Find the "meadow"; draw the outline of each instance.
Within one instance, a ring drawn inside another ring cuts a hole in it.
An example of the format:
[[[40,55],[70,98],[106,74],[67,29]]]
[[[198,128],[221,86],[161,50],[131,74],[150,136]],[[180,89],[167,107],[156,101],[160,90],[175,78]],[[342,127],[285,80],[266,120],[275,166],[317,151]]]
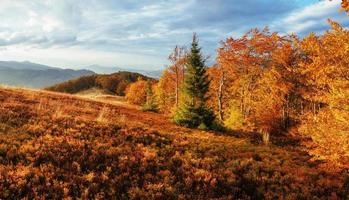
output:
[[[168,118],[161,114],[143,112],[135,107],[100,100],[98,101],[66,94],[61,94],[52,92],[0,87],[0,199],[164,199],[343,199],[348,198],[349,180],[345,171],[331,169],[325,161],[316,161],[294,140],[286,138],[272,138],[272,144],[265,146],[259,137],[251,137],[248,133],[232,132],[224,133],[183,128],[173,124]]]

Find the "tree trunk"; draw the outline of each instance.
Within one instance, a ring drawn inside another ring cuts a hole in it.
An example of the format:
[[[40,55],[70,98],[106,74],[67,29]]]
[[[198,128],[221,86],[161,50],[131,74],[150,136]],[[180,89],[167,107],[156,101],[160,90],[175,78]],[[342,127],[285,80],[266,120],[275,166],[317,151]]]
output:
[[[270,133],[267,131],[262,131],[262,137],[264,145],[269,145],[270,141]]]
[[[244,90],[242,87],[241,89],[240,104],[240,111],[243,116],[243,119],[245,119],[245,115],[244,100]]]
[[[219,115],[219,119],[222,121],[224,121],[223,110],[223,91],[225,79],[225,75],[223,69],[221,72],[219,87],[218,90],[218,105]]]
[[[286,108],[285,110],[285,104],[282,108],[282,122],[284,130],[286,127],[286,110],[285,112]]]
[[[179,101],[179,70],[177,65],[175,69],[176,77],[175,96],[176,99],[175,100],[176,107],[178,107]]]

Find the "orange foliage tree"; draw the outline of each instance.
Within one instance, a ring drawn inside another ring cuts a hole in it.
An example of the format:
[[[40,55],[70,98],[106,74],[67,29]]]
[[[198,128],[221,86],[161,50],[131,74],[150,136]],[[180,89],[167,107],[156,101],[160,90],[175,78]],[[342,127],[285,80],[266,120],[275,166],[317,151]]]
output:
[[[311,143],[304,143],[311,148],[310,153],[320,158],[332,160],[339,164],[348,163],[349,159],[349,146],[347,142],[349,138],[349,39],[349,31],[343,28],[337,23],[329,21],[333,29],[318,37],[313,33],[301,40],[293,35],[281,37],[276,33],[270,33],[268,29],[260,30],[254,29],[239,38],[227,38],[218,50],[217,63],[207,71],[211,81],[209,93],[209,99],[208,103],[222,122],[229,128],[260,132],[268,143],[269,133],[275,133],[286,132],[310,138]],[[177,78],[176,69],[168,68],[164,73],[159,82],[158,93],[160,104],[165,111],[175,107],[178,94],[176,80],[182,80]],[[172,67],[180,66],[174,62]]]
[[[309,108],[303,117],[302,124],[299,129],[300,133],[311,138],[313,143],[307,144],[313,146],[312,153],[322,159],[329,159],[340,164],[349,161],[349,145],[347,141],[349,140],[349,47],[348,43],[349,39],[349,32],[333,21],[329,21],[333,29],[321,36],[317,36],[313,33],[308,36],[299,42],[299,45],[306,57],[299,65],[299,73],[303,76],[302,83],[304,85],[303,94],[303,98],[310,102]]]
[[[218,54],[217,61],[221,71],[219,80],[216,79],[216,82],[226,81],[226,89],[228,96],[226,99],[230,99],[229,106],[223,111],[227,117],[225,120],[226,125],[231,128],[242,128],[250,130],[257,130],[262,133],[268,138],[269,133],[279,126],[280,120],[284,119],[283,107],[285,106],[287,94],[291,86],[286,80],[284,71],[287,69],[289,63],[284,62],[284,57],[290,56],[291,54],[284,53],[291,48],[287,38],[281,37],[276,33],[271,33],[267,28],[261,31],[256,29],[249,32],[239,39],[229,38],[222,43],[222,47],[218,49]],[[224,73],[229,80],[221,79]],[[219,85],[218,91],[221,89]]]
[[[318,37],[313,33],[303,39],[299,39],[295,36],[280,37],[277,33],[269,33],[268,29],[251,31],[239,39],[229,38],[222,42],[222,46],[218,49],[217,64],[208,71],[212,81],[210,92],[210,104],[217,114],[225,117],[221,117],[227,127],[234,129],[241,129],[261,132],[268,142],[269,133],[286,131],[310,138],[311,143],[306,143],[311,149],[311,153],[319,158],[332,160],[339,164],[348,163],[349,159],[349,146],[347,142],[349,138],[349,42],[349,31],[343,28],[337,23],[329,21],[333,29]]]
[[[142,79],[138,79],[138,81],[134,83],[130,84],[126,90],[126,100],[130,103],[137,105],[142,105],[146,102],[147,98],[147,90],[146,92],[147,81],[146,81]]]
[[[178,104],[180,93],[180,89],[184,79],[185,70],[186,52],[185,48],[183,47],[176,46],[171,54],[170,53],[169,60],[171,61],[171,65],[164,71],[161,77],[157,86],[156,94],[158,99],[159,108],[162,112],[166,113],[171,112],[173,108],[178,106]]]
[[[342,8],[343,9],[347,12],[349,12],[349,0],[342,0],[341,6]]]

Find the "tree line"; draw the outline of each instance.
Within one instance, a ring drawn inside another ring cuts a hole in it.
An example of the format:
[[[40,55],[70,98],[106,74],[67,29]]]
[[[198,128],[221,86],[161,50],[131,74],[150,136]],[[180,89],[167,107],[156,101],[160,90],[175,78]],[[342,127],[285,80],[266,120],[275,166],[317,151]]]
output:
[[[135,82],[140,79],[145,80],[151,80],[153,79],[140,74],[131,72],[120,71],[120,72],[115,73],[107,75],[102,75],[96,74],[88,76],[84,76],[76,79],[74,79],[45,88],[47,90],[53,91],[74,94],[86,90],[93,88],[97,88],[102,90],[107,93],[123,96],[125,95],[125,91],[128,85]]]
[[[212,66],[206,68],[205,57],[201,54],[197,39],[195,34],[189,51],[184,47],[176,46],[169,57],[171,64],[163,73],[159,81],[153,84],[152,88],[154,92],[150,94],[157,100],[152,102],[157,105],[155,110],[171,115],[174,122],[192,128],[215,129],[222,126],[228,129],[260,133],[263,137],[265,143],[269,142],[270,135],[288,134],[309,138],[311,142],[306,144],[312,147],[314,155],[339,162],[349,158],[349,146],[348,142],[349,136],[349,31],[330,19],[331,29],[320,35],[312,33],[305,37],[301,38],[295,35],[282,36],[275,32],[271,32],[266,28],[262,30],[254,29],[239,38],[230,37],[222,41],[217,51],[216,63]],[[138,96],[140,92],[132,93],[132,84],[127,91],[127,96]],[[143,101],[137,102],[144,105],[147,101],[147,94],[143,92]]]

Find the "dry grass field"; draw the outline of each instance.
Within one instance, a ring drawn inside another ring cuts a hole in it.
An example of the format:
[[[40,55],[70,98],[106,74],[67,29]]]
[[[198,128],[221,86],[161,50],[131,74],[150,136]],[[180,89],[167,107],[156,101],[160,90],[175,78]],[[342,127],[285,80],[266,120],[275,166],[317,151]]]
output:
[[[323,163],[312,161],[310,156],[297,145],[275,145],[265,146],[237,133],[217,133],[183,128],[172,124],[168,118],[160,114],[141,112],[135,107],[119,105],[103,99],[96,100],[64,94],[50,92],[8,88],[0,88],[0,199],[119,199],[346,199],[348,191],[348,181],[344,173],[339,171],[328,171],[328,167],[323,168]]]
[[[96,88],[92,88],[75,94],[76,96],[89,99],[93,99],[92,100],[104,103],[112,104],[124,107],[139,109],[139,106],[133,105],[126,102],[125,97],[121,96],[113,95],[106,92],[102,89]]]

